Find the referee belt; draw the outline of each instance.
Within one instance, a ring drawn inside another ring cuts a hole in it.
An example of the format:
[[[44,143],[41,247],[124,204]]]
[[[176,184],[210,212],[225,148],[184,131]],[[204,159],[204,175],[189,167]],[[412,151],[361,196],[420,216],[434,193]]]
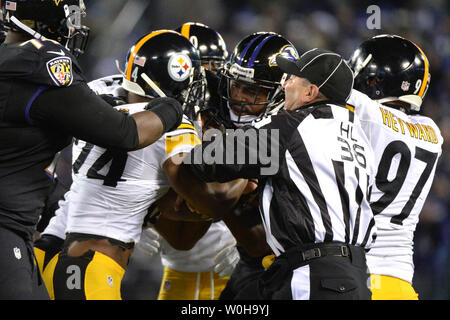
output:
[[[272,254],[264,257],[262,261],[262,264],[265,269],[269,268],[276,258],[286,258],[289,264],[293,266],[297,266],[305,262],[323,257],[329,256],[346,257],[350,257],[350,250],[347,244],[339,243],[323,243],[319,244],[315,244],[315,246],[310,248],[294,247],[289,249],[278,257]]]

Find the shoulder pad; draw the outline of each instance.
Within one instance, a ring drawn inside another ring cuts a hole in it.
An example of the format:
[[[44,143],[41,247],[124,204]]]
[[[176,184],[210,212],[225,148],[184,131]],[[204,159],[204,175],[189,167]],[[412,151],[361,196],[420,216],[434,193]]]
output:
[[[56,57],[65,57],[63,56],[69,57],[73,60],[74,58],[68,49],[63,46],[58,42],[50,39],[40,40],[35,39],[31,39],[21,43],[15,44],[19,50],[22,49],[30,55],[34,56],[36,59],[40,59],[48,61]]]
[[[11,44],[2,47],[2,52],[0,60],[0,78],[16,78],[41,85],[52,87],[60,87],[69,86],[81,82],[85,82],[81,69],[73,55],[67,49],[57,42],[49,39],[43,40],[32,39],[21,43]]]

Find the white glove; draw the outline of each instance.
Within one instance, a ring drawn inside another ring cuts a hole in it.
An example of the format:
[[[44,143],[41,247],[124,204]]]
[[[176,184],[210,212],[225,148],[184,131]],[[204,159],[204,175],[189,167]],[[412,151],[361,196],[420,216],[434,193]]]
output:
[[[231,275],[233,271],[240,259],[239,253],[234,244],[224,248],[216,255],[215,260],[216,265],[214,268],[214,272],[218,273],[220,277],[225,277]]]
[[[138,242],[137,247],[141,249],[143,252],[150,256],[154,255],[154,254],[158,253],[160,247],[160,243],[159,241],[160,235],[152,228],[146,228],[142,230],[140,241]]]

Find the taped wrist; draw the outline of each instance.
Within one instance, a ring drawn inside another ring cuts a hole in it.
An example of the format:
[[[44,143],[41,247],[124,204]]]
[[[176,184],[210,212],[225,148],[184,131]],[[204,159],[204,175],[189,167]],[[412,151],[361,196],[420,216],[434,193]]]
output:
[[[158,98],[155,98],[150,102],[147,105],[145,109],[151,111],[157,115],[161,120],[163,124],[164,128],[164,132],[168,132],[174,130],[181,124],[183,115],[183,110],[181,104],[176,100],[172,98],[166,97],[162,97]]]

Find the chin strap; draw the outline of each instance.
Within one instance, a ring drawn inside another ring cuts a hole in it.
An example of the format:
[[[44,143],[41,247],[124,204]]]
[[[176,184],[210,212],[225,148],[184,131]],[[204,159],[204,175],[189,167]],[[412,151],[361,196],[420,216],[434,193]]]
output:
[[[144,73],[141,73],[141,76],[148,85],[161,97],[166,97],[166,96],[162,90]]]
[[[39,33],[31,28],[27,26],[18,20],[16,17],[12,16],[9,18],[11,22],[12,22],[18,27],[29,34],[34,37],[34,38],[39,40],[43,38],[43,36]]]
[[[369,54],[363,62],[359,64],[355,67],[354,76],[355,79],[356,77],[363,68],[365,68],[372,58],[372,54]]]
[[[124,71],[120,68],[120,64],[118,60],[116,58],[115,63],[117,69],[124,78],[126,76]]]

